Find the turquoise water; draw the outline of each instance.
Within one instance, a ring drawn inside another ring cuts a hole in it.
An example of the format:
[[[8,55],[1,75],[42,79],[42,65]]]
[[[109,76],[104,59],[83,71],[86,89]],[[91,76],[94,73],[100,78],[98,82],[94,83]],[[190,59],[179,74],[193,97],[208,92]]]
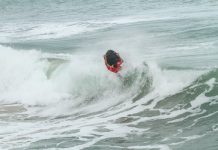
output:
[[[218,150],[218,128],[218,70],[217,66],[218,60],[218,2],[214,0],[201,0],[197,1],[185,0],[148,1],[137,0],[133,1],[111,0],[74,0],[70,1],[60,0],[40,0],[36,1],[28,0],[0,0],[0,94],[0,149],[54,149],[97,150],[101,149],[108,150],[135,150],[139,149],[148,150]],[[123,81],[105,68],[103,56],[107,49],[116,49],[124,59],[123,70],[119,73],[124,77]]]

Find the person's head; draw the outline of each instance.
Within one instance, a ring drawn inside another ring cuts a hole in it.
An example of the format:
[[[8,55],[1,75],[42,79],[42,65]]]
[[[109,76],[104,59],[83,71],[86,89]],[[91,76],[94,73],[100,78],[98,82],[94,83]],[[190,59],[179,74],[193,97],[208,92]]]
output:
[[[117,63],[119,59],[119,57],[116,52],[112,50],[108,50],[106,53],[106,57],[108,65],[112,66],[116,68],[117,67]]]
[[[115,54],[115,51],[114,51],[110,49],[106,52],[106,56],[112,55]]]

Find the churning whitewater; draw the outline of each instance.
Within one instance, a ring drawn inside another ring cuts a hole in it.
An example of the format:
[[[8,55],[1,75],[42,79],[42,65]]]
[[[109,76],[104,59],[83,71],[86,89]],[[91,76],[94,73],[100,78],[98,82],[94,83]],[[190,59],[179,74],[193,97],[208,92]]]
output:
[[[218,2],[214,0],[208,1],[201,0],[197,1],[170,0],[162,1],[119,0],[115,1],[89,1],[75,0],[71,1],[57,0],[20,1],[16,0],[0,0],[0,71],[0,149],[20,150],[51,149],[96,150],[195,150],[218,150],[218,128],[218,39],[218,23],[217,19],[218,11]],[[108,49],[114,49],[121,55],[124,61],[121,73],[123,79],[119,78],[115,73],[109,72],[105,66],[103,56]]]

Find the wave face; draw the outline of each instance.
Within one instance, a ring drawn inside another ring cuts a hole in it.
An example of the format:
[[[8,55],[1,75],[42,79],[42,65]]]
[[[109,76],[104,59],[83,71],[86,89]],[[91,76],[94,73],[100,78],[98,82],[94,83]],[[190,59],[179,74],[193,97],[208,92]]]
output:
[[[123,0],[109,1],[87,1],[77,0],[73,1],[47,0],[30,1],[6,0],[0,0],[0,12],[1,16],[0,27],[0,126],[0,149],[58,149],[93,150],[99,149],[110,150],[126,149],[161,150],[181,150],[194,149],[203,150],[207,149],[214,150],[218,149],[217,140],[218,136],[218,69],[217,65],[218,61],[217,25],[218,1],[157,1]],[[108,71],[104,64],[103,56],[107,49],[115,49],[124,58],[124,64],[119,76]]]

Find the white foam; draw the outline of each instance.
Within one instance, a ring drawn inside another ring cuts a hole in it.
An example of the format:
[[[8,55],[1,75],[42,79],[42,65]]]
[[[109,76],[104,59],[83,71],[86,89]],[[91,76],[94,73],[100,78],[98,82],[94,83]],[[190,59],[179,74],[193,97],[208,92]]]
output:
[[[181,90],[192,82],[200,75],[204,73],[204,71],[188,70],[161,70],[155,63],[151,63],[148,65],[150,65],[152,69],[151,70],[154,80],[154,84],[153,85],[156,91],[157,93],[158,91],[158,95],[162,96],[171,95]]]
[[[196,100],[191,101],[191,104],[193,108],[194,108],[198,107],[207,102],[209,102],[208,96],[207,98],[204,94],[200,94],[199,96],[194,99]]]
[[[86,32],[94,31],[96,30],[114,26],[116,25],[132,23],[140,22],[144,21],[148,21],[164,19],[171,19],[168,17],[169,18],[165,18],[146,16],[129,16],[125,17],[119,17],[114,19],[104,20],[91,20],[75,22],[67,22],[57,23],[59,22],[53,23],[55,22],[40,23],[40,22],[32,24],[33,23],[15,23],[17,24],[9,23],[3,23],[0,29],[1,33],[0,38],[1,42],[13,42],[15,38],[17,42],[18,41],[31,40],[52,39],[61,38],[79,34]]]
[[[16,40],[26,40],[45,39],[52,39],[70,36],[72,35],[79,34],[85,32],[91,31],[96,29],[96,27],[92,27],[88,25],[83,24],[67,23],[38,23],[34,24],[16,24],[16,26],[13,24],[8,24],[4,26],[6,26],[5,29],[2,29],[4,34],[5,39],[3,40],[5,41],[6,38],[11,41],[10,39],[16,38]]]
[[[171,150],[169,146],[165,145],[160,145],[162,144],[158,145],[154,145],[140,146],[130,146],[127,148],[132,149],[154,149],[167,150]]]
[[[1,101],[10,102],[21,102],[25,104],[44,104],[48,102],[48,101],[44,99],[52,99],[54,102],[57,96],[56,91],[52,91],[53,87],[52,83],[47,79],[46,72],[50,64],[45,60],[41,60],[41,53],[33,50],[31,51],[16,51],[10,48],[0,46],[0,50],[0,63],[1,69],[0,82],[1,80],[0,87],[1,94],[0,99]]]
[[[103,59],[95,56],[93,57],[82,55],[84,56],[72,55],[59,55],[55,54],[50,56],[34,50],[24,51],[18,51],[8,47],[0,46],[0,65],[1,69],[0,82],[0,92],[1,90],[0,101],[7,103],[21,103],[25,105],[46,105],[50,108],[45,109],[45,112],[52,115],[60,113],[67,114],[66,109],[67,110],[74,106],[81,105],[86,105],[90,100],[97,101],[103,98],[119,95],[119,89],[121,84],[113,73],[108,72],[104,65]],[[49,78],[47,74],[52,63],[45,58],[50,58],[67,59],[67,62],[59,65]],[[90,111],[95,107],[97,107],[93,110],[104,109],[113,104],[119,102],[118,98],[113,100],[103,101],[96,106],[90,106]],[[59,107],[58,111],[56,111],[55,107]],[[54,106],[55,103],[58,106]]]

